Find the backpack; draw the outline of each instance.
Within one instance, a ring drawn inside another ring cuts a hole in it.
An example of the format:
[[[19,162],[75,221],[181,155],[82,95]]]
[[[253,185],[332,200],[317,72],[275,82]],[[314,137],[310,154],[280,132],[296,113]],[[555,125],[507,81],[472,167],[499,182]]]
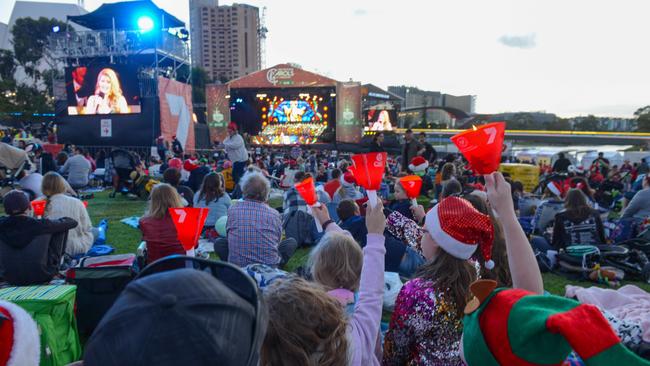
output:
[[[286,238],[294,238],[298,244],[298,246],[310,246],[314,244],[314,241],[312,237],[312,227],[314,224],[314,218],[306,212],[299,210],[295,210],[295,211],[285,214],[283,218],[283,225],[282,225]]]

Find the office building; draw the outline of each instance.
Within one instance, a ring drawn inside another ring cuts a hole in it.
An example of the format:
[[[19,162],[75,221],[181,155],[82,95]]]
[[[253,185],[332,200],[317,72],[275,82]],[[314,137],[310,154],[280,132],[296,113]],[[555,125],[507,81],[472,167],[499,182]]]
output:
[[[415,87],[403,86],[389,86],[388,91],[403,98],[401,109],[424,107],[446,107],[458,109],[468,114],[475,113],[476,96],[471,95],[457,96],[442,93],[438,91],[425,91]]]
[[[235,4],[227,6],[219,6],[217,0],[190,0],[190,32],[192,52],[192,64],[196,67],[202,67],[213,81],[225,82],[251,73],[261,69],[261,59],[259,30],[260,26],[259,8],[244,4]]]

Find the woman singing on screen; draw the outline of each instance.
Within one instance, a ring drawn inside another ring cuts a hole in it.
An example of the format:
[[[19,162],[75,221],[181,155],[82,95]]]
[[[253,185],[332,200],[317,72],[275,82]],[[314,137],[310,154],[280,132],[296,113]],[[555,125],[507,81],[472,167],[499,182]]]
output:
[[[101,70],[98,76],[94,95],[90,96],[85,109],[85,114],[114,114],[129,113],[130,111],[120,86],[120,82],[115,71],[109,68],[106,68]]]

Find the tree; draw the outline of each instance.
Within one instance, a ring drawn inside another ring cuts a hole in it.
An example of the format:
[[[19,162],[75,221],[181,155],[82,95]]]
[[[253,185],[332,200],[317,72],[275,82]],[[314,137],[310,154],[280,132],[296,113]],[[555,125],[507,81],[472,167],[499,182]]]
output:
[[[554,120],[548,123],[547,128],[548,130],[563,131],[570,131],[571,129],[571,125],[567,119],[556,117]]]
[[[637,124],[637,131],[644,132],[650,132],[650,105],[643,107],[638,109],[634,114],[636,118]]]
[[[600,122],[598,118],[597,118],[593,115],[589,115],[581,120],[575,125],[576,129],[576,130],[583,131],[598,131],[601,129],[600,126]]]
[[[205,88],[209,78],[207,72],[203,68],[199,67],[193,67],[191,71],[192,83],[192,99],[194,104],[201,104],[206,103],[206,99]]]
[[[39,62],[43,59],[51,69],[54,65],[54,59],[45,51],[49,41],[49,36],[52,32],[53,27],[58,26],[65,29],[66,24],[53,18],[49,19],[41,16],[38,20],[30,18],[21,18],[17,19],[11,31],[13,37],[13,41],[15,58],[19,65],[22,66],[26,74],[33,79],[33,85],[36,86],[41,77],[39,69]]]
[[[14,80],[14,75],[16,67],[16,63],[13,52],[9,50],[0,50],[0,80],[5,81]]]

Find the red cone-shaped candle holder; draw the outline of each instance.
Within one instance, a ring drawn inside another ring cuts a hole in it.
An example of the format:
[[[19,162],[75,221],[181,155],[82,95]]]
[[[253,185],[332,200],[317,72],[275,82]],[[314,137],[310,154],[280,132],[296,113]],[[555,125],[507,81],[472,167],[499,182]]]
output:
[[[204,208],[170,208],[169,211],[177,231],[177,236],[183,247],[186,251],[189,251],[195,247],[199,239],[210,209]]]
[[[422,178],[416,175],[411,175],[400,178],[400,183],[404,189],[408,198],[411,200],[413,206],[417,206],[417,198],[420,194],[422,185]]]
[[[457,146],[459,150],[468,161],[471,169],[476,173],[482,175],[490,174],[498,170],[500,164],[505,134],[505,122],[495,122],[470,129],[451,137],[451,141]]]
[[[376,192],[380,187],[384,175],[387,156],[387,153],[384,152],[376,153],[360,154],[352,155],[353,166],[351,170],[353,173],[357,184],[365,188],[368,196],[370,205],[374,208],[377,202],[377,197]]]
[[[34,216],[37,216],[42,217],[44,214],[45,209],[46,205],[46,200],[35,200],[30,202],[34,212]]]

